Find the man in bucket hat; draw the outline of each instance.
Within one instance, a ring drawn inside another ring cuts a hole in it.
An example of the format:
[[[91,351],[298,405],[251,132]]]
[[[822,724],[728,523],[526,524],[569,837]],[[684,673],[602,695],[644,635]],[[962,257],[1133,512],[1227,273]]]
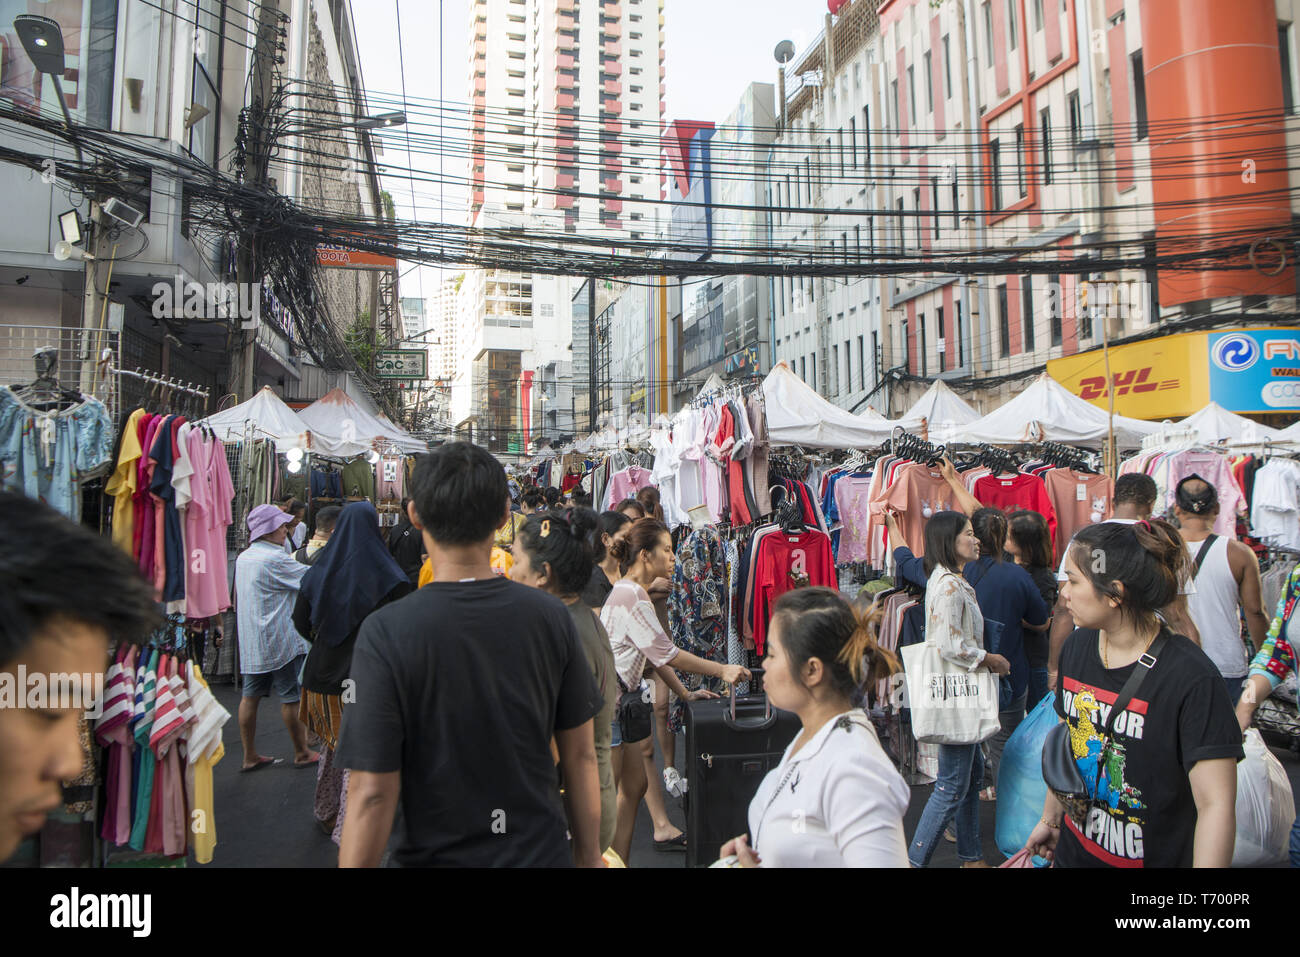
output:
[[[251,545],[237,557],[235,572],[236,607],[240,662],[243,684],[238,720],[244,755],[242,771],[254,771],[283,761],[258,754],[255,744],[257,713],[260,702],[274,688],[280,700],[282,716],[294,747],[296,767],[315,766],[320,756],[308,748],[306,727],[298,720],[299,677],[308,647],[293,625],[292,613],[302,579],[310,567],[295,560],[284,548],[288,525],[295,517],[268,503],[253,508],[246,519]]]

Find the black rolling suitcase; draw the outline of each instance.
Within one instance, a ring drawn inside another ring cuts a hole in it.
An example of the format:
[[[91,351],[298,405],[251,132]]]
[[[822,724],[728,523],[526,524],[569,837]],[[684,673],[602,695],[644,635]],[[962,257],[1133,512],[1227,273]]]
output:
[[[733,686],[731,698],[686,702],[685,720],[688,792],[684,795],[687,823],[686,865],[693,868],[714,864],[724,843],[748,831],[748,808],[763,778],[777,763],[802,726],[795,713],[772,709],[765,694],[736,698]]]

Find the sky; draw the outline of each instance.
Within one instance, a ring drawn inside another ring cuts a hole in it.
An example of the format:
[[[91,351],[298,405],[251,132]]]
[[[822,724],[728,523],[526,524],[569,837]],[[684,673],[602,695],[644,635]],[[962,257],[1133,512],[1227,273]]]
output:
[[[820,0],[665,0],[666,121],[685,119],[721,122],[732,112],[749,82],[776,82],[773,51],[778,42],[789,38],[800,53],[819,34],[827,8]],[[364,83],[369,95],[401,96],[404,81],[407,97],[465,103],[468,66],[469,0],[352,0]],[[386,182],[401,219],[461,222],[465,208],[465,193],[454,184],[419,183],[413,188],[403,179]],[[400,281],[402,296],[428,298],[438,286],[439,269],[415,268]],[[402,127],[381,133],[384,154],[380,162],[405,171],[408,161]],[[414,155],[416,173],[440,175],[438,157]],[[455,154],[448,159],[446,176],[464,177],[464,156]],[[437,134],[437,126],[411,125],[413,134]],[[427,114],[432,104],[423,101],[416,107]],[[383,103],[374,112],[400,108]],[[402,43],[398,56],[399,9]]]

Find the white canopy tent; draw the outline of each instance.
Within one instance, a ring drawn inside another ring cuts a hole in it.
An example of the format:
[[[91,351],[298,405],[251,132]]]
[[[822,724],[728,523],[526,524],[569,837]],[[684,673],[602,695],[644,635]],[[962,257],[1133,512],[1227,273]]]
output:
[[[1021,394],[979,419],[961,428],[961,437],[969,442],[997,444],[1050,441],[1089,447],[1102,447],[1108,433],[1109,413],[1071,393],[1044,372]],[[1114,419],[1115,435],[1119,448],[1137,448],[1143,438],[1160,427],[1153,423],[1116,415]]]
[[[937,381],[893,424],[902,426],[910,432],[921,431],[923,419],[931,441],[942,443],[960,441],[964,431],[963,427],[980,419],[980,414],[954,392],[942,381]]]
[[[428,452],[427,443],[412,436],[387,420],[366,410],[342,390],[336,388],[298,414],[312,433],[312,452],[344,458],[393,447],[406,454]]]
[[[1177,423],[1178,428],[1195,429],[1201,443],[1210,444],[1224,441],[1232,443],[1248,443],[1279,440],[1285,434],[1228,410],[1211,401],[1207,406]]]
[[[1300,421],[1290,426],[1277,432],[1277,441],[1295,445],[1300,445]]]
[[[267,385],[247,401],[209,416],[205,421],[223,442],[240,442],[246,439],[274,439],[278,453],[293,449],[307,450],[310,446],[309,427],[297,413],[283,402]]]
[[[769,439],[772,446],[795,445],[818,448],[841,449],[867,448],[880,445],[890,437],[895,424],[884,419],[877,421],[857,416],[828,402],[802,381],[782,362],[774,367],[763,383]]]

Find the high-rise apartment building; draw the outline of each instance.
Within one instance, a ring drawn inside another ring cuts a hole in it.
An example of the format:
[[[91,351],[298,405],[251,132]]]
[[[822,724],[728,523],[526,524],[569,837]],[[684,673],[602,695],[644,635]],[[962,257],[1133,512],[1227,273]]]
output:
[[[658,140],[664,109],[664,26],[662,0],[475,0],[471,7],[469,63],[470,223],[483,229],[526,226],[619,240],[654,236],[658,201],[664,196]],[[522,451],[529,438],[535,400],[530,381],[538,369],[571,360],[572,331],[571,302],[576,283],[564,278],[482,269],[467,273],[461,307],[452,416],[466,434],[480,435],[494,452]]]

